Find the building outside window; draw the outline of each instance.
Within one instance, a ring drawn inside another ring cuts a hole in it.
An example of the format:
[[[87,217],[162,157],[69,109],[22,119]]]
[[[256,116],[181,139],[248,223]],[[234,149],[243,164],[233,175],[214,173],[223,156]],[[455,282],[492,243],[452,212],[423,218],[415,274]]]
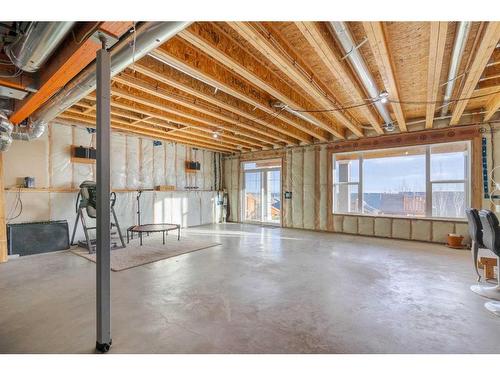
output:
[[[470,206],[470,168],[469,163],[470,141],[396,148],[333,154],[333,212],[385,216],[452,218],[465,218],[465,207]]]

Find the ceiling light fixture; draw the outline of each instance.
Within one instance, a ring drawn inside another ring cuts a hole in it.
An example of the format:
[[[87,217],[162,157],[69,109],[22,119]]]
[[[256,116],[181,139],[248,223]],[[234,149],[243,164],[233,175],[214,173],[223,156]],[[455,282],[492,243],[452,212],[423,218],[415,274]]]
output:
[[[396,129],[394,123],[391,122],[391,123],[386,124],[384,127],[385,131],[390,132],[396,131],[394,130]]]
[[[378,97],[378,98],[382,104],[383,102],[384,104],[388,102],[388,99],[389,95],[387,91],[383,90],[384,91],[381,91]]]

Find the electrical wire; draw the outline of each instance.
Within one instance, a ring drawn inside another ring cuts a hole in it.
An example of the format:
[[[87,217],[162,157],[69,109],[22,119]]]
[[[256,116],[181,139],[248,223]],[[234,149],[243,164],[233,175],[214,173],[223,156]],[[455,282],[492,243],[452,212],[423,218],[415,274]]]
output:
[[[22,186],[19,186],[18,193],[17,191],[15,204],[12,209],[11,209],[7,218],[7,223],[21,216],[21,215],[23,211],[23,203],[21,197],[21,192]],[[16,211],[19,206],[19,212],[17,215],[13,216]]]
[[[445,102],[449,104],[457,102],[466,101],[490,96],[495,95],[500,93],[500,90],[485,94],[473,96],[465,98],[451,99],[447,101],[442,100],[438,101],[403,101],[387,100],[388,103],[395,103],[407,105],[415,105],[438,104],[444,104]],[[295,112],[306,113],[316,113],[331,112],[342,111],[361,107],[365,106],[369,106],[377,102],[381,101],[380,97],[373,99],[369,99],[364,103],[355,104],[350,106],[341,107],[329,109],[305,110],[288,107],[291,110]]]

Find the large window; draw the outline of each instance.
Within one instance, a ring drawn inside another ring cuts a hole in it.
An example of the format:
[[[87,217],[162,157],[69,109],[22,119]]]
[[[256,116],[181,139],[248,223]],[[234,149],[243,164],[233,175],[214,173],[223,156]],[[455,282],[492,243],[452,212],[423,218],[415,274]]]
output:
[[[366,151],[351,153],[333,154],[333,213],[347,213],[412,217],[464,218],[465,209],[469,204],[469,157],[470,141],[441,144]]]

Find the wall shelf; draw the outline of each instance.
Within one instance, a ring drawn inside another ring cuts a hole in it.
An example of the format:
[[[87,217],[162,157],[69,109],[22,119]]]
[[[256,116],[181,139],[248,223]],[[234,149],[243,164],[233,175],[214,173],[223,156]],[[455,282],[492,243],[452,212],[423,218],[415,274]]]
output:
[[[75,157],[71,157],[71,162],[73,163],[90,164],[96,164],[96,160],[94,159],[83,158]]]

